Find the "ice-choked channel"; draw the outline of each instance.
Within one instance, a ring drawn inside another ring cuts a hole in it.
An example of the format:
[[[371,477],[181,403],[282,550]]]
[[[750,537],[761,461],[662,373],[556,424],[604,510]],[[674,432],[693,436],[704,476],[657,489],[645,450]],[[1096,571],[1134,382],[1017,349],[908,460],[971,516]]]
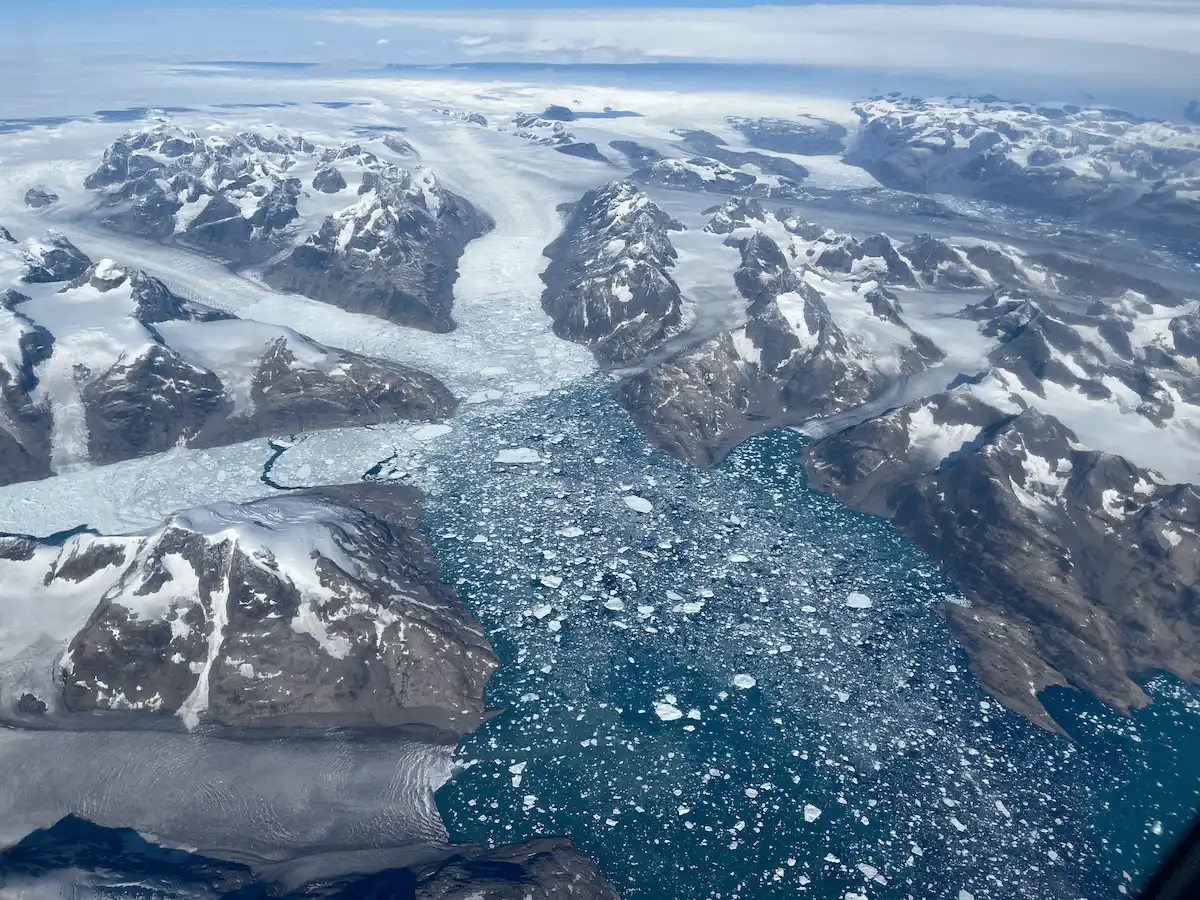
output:
[[[629,897],[733,898],[814,896],[1032,898],[1052,896],[1116,897],[1163,846],[1145,815],[1183,825],[1196,801],[1194,765],[1186,761],[1200,734],[1196,694],[1164,682],[1150,686],[1161,705],[1130,720],[1060,700],[1075,742],[1048,734],[1004,710],[978,688],[937,614],[939,604],[963,601],[935,566],[884,521],[858,514],[805,487],[800,458],[804,438],[777,431],[747,443],[713,472],[695,471],[651,448],[596,382],[546,398],[460,434],[439,462],[424,521],[444,574],[488,629],[505,663],[490,685],[490,705],[508,709],[461,745],[463,769],[440,796],[451,837],[499,843],[538,833],[569,833]],[[497,446],[534,450],[524,465],[496,464]],[[1113,814],[1127,796],[1142,797],[1133,817]],[[1182,789],[1161,784],[1162,771],[1182,772]],[[1158,729],[1177,730],[1170,744],[1149,742]]]

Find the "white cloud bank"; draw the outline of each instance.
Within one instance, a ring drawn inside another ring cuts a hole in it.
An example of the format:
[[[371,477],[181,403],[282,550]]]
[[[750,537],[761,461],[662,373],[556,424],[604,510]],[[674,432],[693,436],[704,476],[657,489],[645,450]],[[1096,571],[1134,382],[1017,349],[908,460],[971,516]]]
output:
[[[733,8],[681,8],[436,12],[363,10],[311,11],[295,15],[329,25],[425,31],[452,40],[467,59],[578,62],[698,60],[927,71],[1020,71],[1028,75],[1092,77],[1154,85],[1200,82],[1200,0],[1049,0],[1010,0],[1001,4],[962,2],[957,3],[800,5]]]

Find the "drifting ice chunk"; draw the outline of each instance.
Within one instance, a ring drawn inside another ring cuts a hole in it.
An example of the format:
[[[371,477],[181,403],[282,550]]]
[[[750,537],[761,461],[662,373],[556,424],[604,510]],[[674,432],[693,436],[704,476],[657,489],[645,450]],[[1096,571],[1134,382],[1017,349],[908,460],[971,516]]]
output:
[[[636,512],[641,513],[649,513],[653,511],[653,506],[651,502],[637,495],[626,495],[622,498],[627,507]]]
[[[822,810],[818,807],[812,804],[806,804],[804,808],[804,818],[807,823],[813,823],[821,816]]]
[[[958,893],[957,900],[974,900],[974,895],[968,891],[964,889],[960,889]]]
[[[867,595],[856,592],[851,592],[846,599],[846,606],[853,609],[865,610],[873,607],[873,602]]]
[[[558,535],[565,538],[577,538],[582,536],[585,534],[584,530],[576,526],[569,526],[559,530]]]
[[[654,710],[657,716],[663,721],[674,721],[683,718],[683,712],[678,708],[672,704],[662,701],[654,701]]]
[[[451,426],[443,424],[429,424],[421,427],[415,430],[412,435],[415,440],[424,442],[449,434],[452,430]]]
[[[500,450],[495,458],[495,462],[503,464],[532,464],[540,462],[540,457],[537,451],[532,448],[521,447],[519,448],[508,448]]]
[[[561,577],[554,575],[545,575],[540,578],[540,583],[544,586],[550,588],[557,588],[561,586],[563,581]]]
[[[607,599],[604,604],[605,609],[615,612],[624,611],[625,605],[620,599],[615,598]]]
[[[757,683],[755,678],[748,674],[738,674],[733,677],[732,682],[735,687],[743,690],[747,690],[755,687]]]
[[[552,606],[548,605],[541,605],[533,609],[532,615],[540,621],[550,615],[552,611]]]

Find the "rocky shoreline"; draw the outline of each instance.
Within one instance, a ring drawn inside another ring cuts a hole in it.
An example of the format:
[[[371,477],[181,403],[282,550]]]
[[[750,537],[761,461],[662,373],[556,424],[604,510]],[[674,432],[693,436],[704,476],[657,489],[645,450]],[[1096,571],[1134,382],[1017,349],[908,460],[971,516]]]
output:
[[[359,484],[313,489],[241,504],[222,503],[174,514],[158,528],[137,535],[109,536],[80,531],[54,543],[17,535],[0,536],[0,577],[20,595],[17,604],[42,609],[42,617],[23,616],[23,630],[7,640],[0,663],[0,700],[7,729],[48,732],[103,730],[195,733],[191,738],[265,746],[297,741],[354,745],[356,729],[368,729],[374,742],[387,738],[452,746],[487,718],[483,689],[499,662],[481,628],[440,576],[415,523],[416,490],[394,485]],[[509,896],[616,898],[593,865],[561,838],[490,850],[433,843],[415,855],[404,876],[421,897]],[[376,877],[378,858],[341,851],[323,859],[329,835],[301,853],[290,847],[286,879]],[[0,852],[0,871],[11,877],[22,857],[19,845]],[[253,882],[269,860],[263,859],[235,877]],[[81,826],[68,821],[40,823],[50,831]],[[122,823],[94,824],[106,834]],[[213,846],[215,857],[241,859]],[[119,871],[121,860],[107,860],[106,869]],[[87,814],[86,805],[63,814]]]

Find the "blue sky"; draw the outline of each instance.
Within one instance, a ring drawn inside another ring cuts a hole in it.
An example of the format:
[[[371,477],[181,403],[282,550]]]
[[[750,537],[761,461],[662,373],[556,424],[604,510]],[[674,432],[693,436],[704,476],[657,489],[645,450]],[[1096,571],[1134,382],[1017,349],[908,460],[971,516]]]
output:
[[[1137,87],[1200,90],[1200,0],[835,0],[756,4],[746,0],[604,0],[450,0],[446,2],[383,2],[368,0],[245,0],[228,4],[183,0],[0,0],[0,48],[36,47],[40,55],[71,52],[72,58],[128,56],[174,62],[201,59],[301,60],[332,65],[372,67],[389,63],[515,62],[596,63],[687,61],[901,72],[1022,74],[1052,86],[1064,79],[1086,91],[1089,84],[1122,83]]]

